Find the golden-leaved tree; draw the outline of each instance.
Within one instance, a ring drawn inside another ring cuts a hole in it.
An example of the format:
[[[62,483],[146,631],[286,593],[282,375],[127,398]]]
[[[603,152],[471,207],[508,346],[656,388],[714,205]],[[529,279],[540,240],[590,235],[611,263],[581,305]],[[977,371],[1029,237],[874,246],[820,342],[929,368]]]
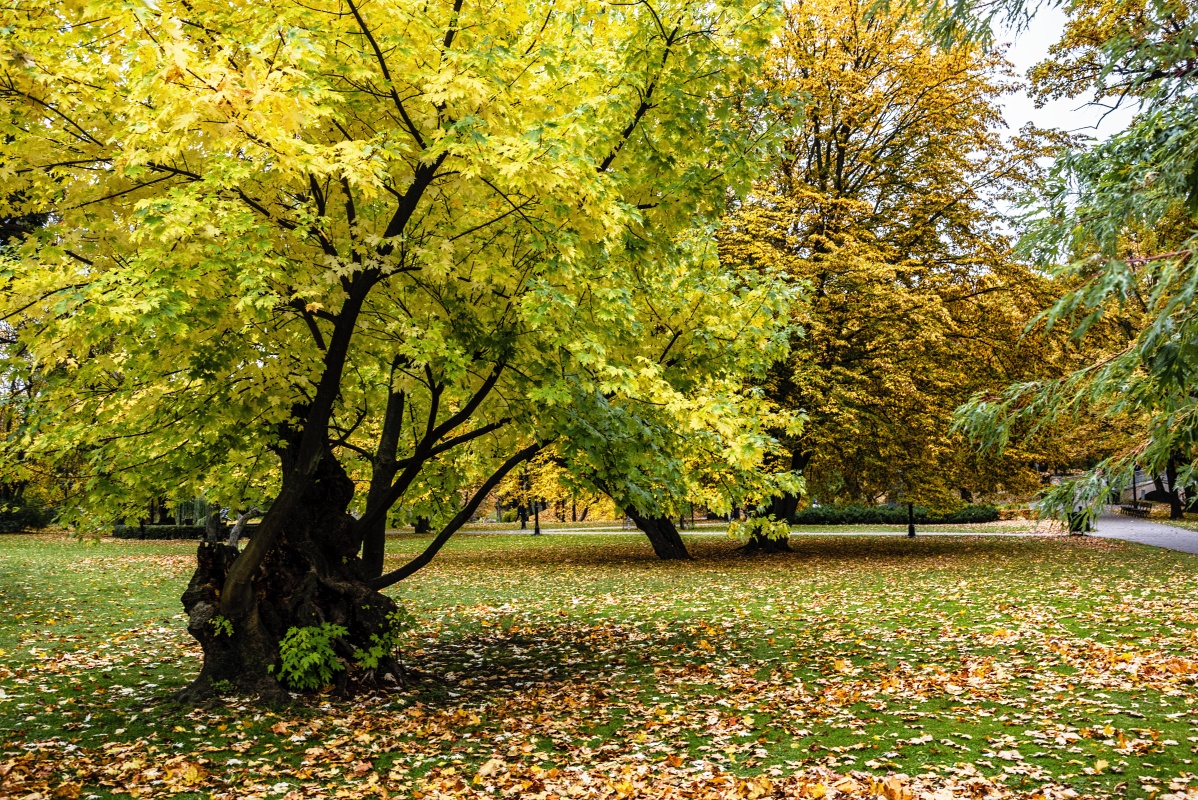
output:
[[[190,632],[204,648],[204,666],[188,696],[204,696],[221,680],[264,696],[317,687],[333,676],[386,683],[399,675],[390,651],[396,606],[381,590],[424,566],[507,474],[551,444],[564,464],[649,514],[672,513],[699,478],[728,495],[770,483],[761,466],[772,449],[769,400],[742,384],[786,351],[788,289],[767,276],[721,268],[710,232],[731,188],[747,185],[756,156],[735,118],[734,92],[770,35],[769,9],[739,2],[500,2],[380,0],[92,2],[33,0],[0,9],[0,118],[7,217],[46,215],[44,223],[0,254],[3,312],[47,380],[21,440],[21,457],[78,465],[79,523],[139,514],[151,497],[194,492],[231,508],[268,508],[248,547],[205,541],[184,601]],[[439,529],[426,551],[406,565],[384,568],[384,527],[389,511],[406,502]]]
[[[1126,442],[1076,481],[1066,482],[1046,498],[1045,509],[1064,516],[1082,502],[1096,509],[1109,495],[1110,487],[1131,484],[1137,468],[1168,479],[1168,487],[1157,477],[1158,491],[1169,501],[1174,518],[1184,515],[1181,487],[1188,487],[1192,498],[1198,463],[1198,357],[1198,117],[1198,10],[1193,3],[1170,0],[1082,0],[1063,4],[1068,18],[1060,39],[1030,75],[1041,99],[1089,95],[1102,107],[1122,106],[1135,112],[1126,128],[1100,142],[1080,141],[1060,153],[1026,200],[1027,223],[1021,245],[1065,290],[1047,318],[1090,342],[1112,325],[1126,331],[1118,347],[1099,347],[1091,359],[1062,375],[1012,384],[999,394],[978,394],[961,413],[963,427],[990,452],[1000,452],[1012,441],[1020,441],[1019,430],[1046,421],[1116,414],[1127,420]],[[973,31],[995,17],[1033,14],[1037,7],[1017,0],[936,10],[942,20]]]
[[[1048,143],[1030,133],[1009,146],[1002,140],[999,98],[1006,89],[1002,56],[969,44],[940,48],[918,21],[877,12],[866,0],[805,0],[788,7],[785,26],[768,55],[759,86],[769,99],[760,123],[790,126],[772,171],[729,216],[722,237],[722,257],[728,262],[787,274],[805,289],[807,301],[795,312],[802,329],[788,361],[774,367],[767,387],[775,400],[808,416],[800,435],[787,438],[794,469],[803,471],[810,496],[823,502],[895,499],[943,508],[979,492],[1031,490],[1038,482],[1031,462],[1058,457],[1030,445],[996,457],[971,453],[951,430],[954,410],[978,389],[1001,386],[1073,357],[1069,342],[1023,331],[1029,320],[1050,301],[1052,286],[1013,258],[994,200],[1026,180]],[[772,511],[780,518],[792,515],[800,498],[792,494],[775,501]]]

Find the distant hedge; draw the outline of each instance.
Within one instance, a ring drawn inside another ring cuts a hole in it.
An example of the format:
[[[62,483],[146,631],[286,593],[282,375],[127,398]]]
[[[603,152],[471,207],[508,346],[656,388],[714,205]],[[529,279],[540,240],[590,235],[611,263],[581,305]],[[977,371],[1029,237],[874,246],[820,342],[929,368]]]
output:
[[[798,511],[792,519],[792,524],[803,525],[903,524],[908,523],[908,514],[906,506],[879,505],[875,506],[849,505],[841,507],[823,506],[809,508]],[[932,512],[926,508],[918,506],[914,507],[914,519],[917,524],[952,524],[993,522],[999,519],[998,509],[991,505],[969,505],[957,511],[948,514]]]
[[[206,528],[202,525],[147,525],[143,526],[115,525],[112,534],[114,538],[125,539],[151,539],[170,540],[189,539],[198,540],[204,538]],[[253,524],[246,526],[242,538],[250,538],[258,526]],[[222,541],[227,538],[229,527],[225,526],[220,535]]]
[[[113,530],[113,538],[128,539],[161,539],[165,540],[184,539],[203,539],[205,532],[205,527],[192,525],[148,525],[144,526],[116,525]]]
[[[0,534],[15,533],[27,530],[45,527],[53,520],[54,514],[53,510],[35,502],[18,502],[14,503],[0,503]]]

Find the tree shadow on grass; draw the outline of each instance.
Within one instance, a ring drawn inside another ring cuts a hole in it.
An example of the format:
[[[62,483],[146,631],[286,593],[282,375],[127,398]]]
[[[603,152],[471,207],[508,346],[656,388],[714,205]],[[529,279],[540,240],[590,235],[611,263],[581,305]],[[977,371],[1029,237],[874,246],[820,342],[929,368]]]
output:
[[[601,623],[571,620],[512,631],[464,632],[454,636],[443,636],[421,648],[419,654],[407,657],[404,664],[414,669],[413,696],[433,706],[491,702],[509,696],[558,691],[563,685],[575,685],[583,688],[620,682],[620,675],[628,679],[627,688],[636,692],[636,680],[664,664],[688,664],[695,654],[690,649],[696,638],[684,630],[682,623],[649,633],[629,624]]]

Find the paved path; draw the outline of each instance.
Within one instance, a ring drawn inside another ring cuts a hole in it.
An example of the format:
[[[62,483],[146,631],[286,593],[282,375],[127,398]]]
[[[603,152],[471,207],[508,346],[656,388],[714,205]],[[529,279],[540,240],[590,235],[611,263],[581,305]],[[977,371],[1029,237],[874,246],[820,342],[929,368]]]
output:
[[[1114,513],[1103,513],[1098,520],[1092,535],[1105,538],[1114,538],[1189,553],[1198,554],[1198,532],[1161,523]]]

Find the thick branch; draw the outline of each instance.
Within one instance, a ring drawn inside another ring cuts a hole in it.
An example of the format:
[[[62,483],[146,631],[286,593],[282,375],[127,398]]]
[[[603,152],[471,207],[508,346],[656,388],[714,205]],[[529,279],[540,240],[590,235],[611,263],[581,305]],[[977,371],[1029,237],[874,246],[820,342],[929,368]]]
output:
[[[442,153],[430,164],[423,164],[415,169],[412,183],[399,202],[392,218],[383,234],[383,239],[390,240],[403,232],[408,222],[414,214],[419,201],[436,176],[437,172],[447,157],[447,153]],[[389,255],[393,248],[392,242],[388,241],[378,250],[382,256]]]
[[[510,422],[510,418],[505,417],[493,422],[444,441],[429,450],[426,458],[432,458],[459,445],[492,432],[504,426]],[[407,460],[405,459],[399,464],[405,464]]]
[[[262,516],[264,512],[256,507],[252,507],[248,510],[240,514],[236,522],[229,533],[228,542],[229,546],[236,547],[240,539],[249,520]]]
[[[302,299],[297,298],[289,304],[299,312],[307,325],[317,347],[322,351],[328,350],[323,336],[312,313],[308,310],[307,305]]]
[[[403,471],[395,483],[385,494],[378,497],[378,506],[368,507],[358,523],[358,530],[368,531],[403,495],[419,473],[424,463],[433,457],[459,444],[485,434],[506,424],[510,420],[506,418],[453,438],[435,446],[436,442],[459,425],[469,419],[494,386],[504,365],[499,363],[472,398],[456,413],[440,425],[434,425],[442,387],[437,385],[429,373],[429,385],[432,390],[430,402],[431,406],[425,434],[416,444],[411,456],[398,462],[396,467],[402,467]]]
[[[387,587],[403,580],[428,564],[453,534],[468,521],[481,503],[514,467],[536,455],[546,445],[542,444],[533,444],[520,451],[507,460],[475,493],[468,502],[443,529],[434,540],[422,553],[400,568],[384,575],[371,582],[371,587],[377,590]]]
[[[505,366],[504,362],[498,362],[473,397],[456,413],[452,415],[440,425],[436,426],[430,433],[429,444],[436,441],[470,418],[493,388]]]

